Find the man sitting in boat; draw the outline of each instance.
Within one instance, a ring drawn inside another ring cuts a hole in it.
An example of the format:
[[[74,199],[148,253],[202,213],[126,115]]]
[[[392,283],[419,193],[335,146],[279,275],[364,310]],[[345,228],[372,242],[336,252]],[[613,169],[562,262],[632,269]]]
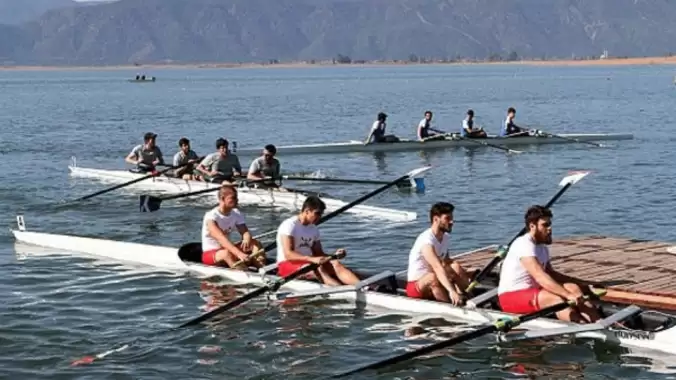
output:
[[[280,187],[274,182],[281,178],[281,164],[275,157],[277,151],[275,145],[269,144],[264,147],[262,156],[255,159],[252,162],[247,173],[247,179],[257,181],[257,182],[252,183],[254,187],[261,187],[276,188]],[[267,180],[261,182],[262,178]]]
[[[430,212],[431,227],[422,232],[417,238],[409,254],[408,275],[406,290],[407,297],[420,298],[452,303],[458,305],[464,303],[464,290],[470,282],[469,276],[459,263],[447,257],[449,249],[449,234],[452,230],[454,205],[446,202],[439,202],[432,206]]]
[[[467,111],[467,117],[463,120],[461,132],[461,136],[467,138],[486,138],[487,136],[486,132],[484,131],[482,127],[474,128],[474,121],[473,119],[474,115],[474,111],[471,109]]]
[[[223,185],[219,190],[218,196],[219,202],[218,206],[209,211],[204,215],[202,229],[202,264],[233,267],[238,261],[246,261],[249,266],[261,267],[265,265],[265,253],[258,252],[263,248],[257,240],[253,239],[246,225],[244,217],[240,211],[236,209],[238,205],[238,195],[235,187]],[[231,235],[234,229],[240,234],[242,239],[240,243],[233,243]],[[253,251],[257,251],[256,257],[250,257]]]
[[[424,115],[424,118],[419,122],[417,130],[417,138],[420,140],[424,140],[426,141],[436,139],[444,139],[446,132],[435,129],[431,127],[431,123],[433,115],[431,111],[427,110]]]
[[[394,135],[386,135],[386,121],[387,115],[381,111],[377,116],[377,120],[374,122],[367,138],[365,141],[365,145],[373,143],[394,142],[398,142],[399,138]]]
[[[164,162],[161,150],[156,144],[156,140],[157,134],[149,132],[144,135],[144,144],[136,145],[125,159],[126,162],[131,164],[136,165],[135,172],[144,173],[155,171],[157,165],[164,165]]]
[[[235,176],[241,176],[241,166],[238,157],[234,154],[230,153],[228,149],[228,140],[219,137],[216,142],[217,152],[207,155],[197,167],[197,171],[204,179],[206,181],[215,183],[232,182]]]
[[[508,136],[513,137],[528,136],[529,131],[527,129],[517,126],[514,122],[515,115],[516,111],[514,107],[510,107],[507,112],[507,116],[506,118],[500,135],[505,137]]]
[[[287,276],[307,264],[318,263],[327,256],[322,247],[319,230],[316,224],[321,218],[326,208],[324,203],[319,197],[312,195],[306,198],[298,215],[288,218],[279,226],[277,234],[277,253],[278,275]],[[315,271],[306,275],[306,279],[316,279],[328,286],[353,285],[359,282],[358,277],[337,260],[331,260],[320,267]],[[338,249],[335,253],[344,252],[344,249]]]
[[[596,308],[588,301],[582,300],[583,294],[581,286],[588,289],[589,284],[575,278],[560,273],[552,268],[547,245],[552,244],[552,214],[550,210],[538,205],[529,208],[525,215],[525,224],[528,232],[516,239],[510,247],[501,268],[498,294],[500,307],[505,312],[519,314],[528,314],[567,300],[573,301],[577,303],[575,307],[568,308],[556,314],[559,319],[580,323],[592,323],[599,319],[599,314]]]
[[[182,167],[175,169],[172,174],[177,178],[181,178],[187,180],[194,180],[196,179],[194,174],[195,166],[199,159],[198,155],[190,148],[190,140],[184,137],[178,141],[179,151],[173,156],[173,166],[177,167],[182,165]]]

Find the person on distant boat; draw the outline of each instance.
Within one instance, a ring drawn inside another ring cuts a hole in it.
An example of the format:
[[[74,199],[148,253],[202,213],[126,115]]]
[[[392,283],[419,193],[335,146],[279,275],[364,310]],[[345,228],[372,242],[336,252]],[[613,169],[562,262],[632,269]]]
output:
[[[184,137],[178,141],[179,151],[173,156],[173,167],[183,166],[174,170],[173,171],[173,175],[177,178],[181,178],[187,180],[195,180],[194,170],[195,172],[195,164],[198,163],[199,157],[190,147],[190,140]]]
[[[157,134],[149,132],[144,135],[144,144],[136,145],[125,159],[126,162],[137,166],[135,170],[140,173],[145,173],[155,171],[157,165],[164,165],[164,162],[161,150],[156,144],[156,140]]]
[[[298,215],[286,219],[279,227],[277,233],[277,260],[279,276],[285,277],[296,271],[307,264],[318,263],[327,256],[322,247],[319,230],[316,225],[321,218],[326,208],[325,204],[318,196],[312,195],[306,198]],[[320,267],[315,271],[304,277],[308,279],[316,279],[329,286],[354,285],[360,281],[358,277],[337,260],[331,260]],[[336,253],[345,252],[341,247]]]
[[[507,110],[507,116],[505,122],[501,131],[501,136],[511,136],[515,137],[520,136],[528,136],[528,130],[524,128],[517,126],[514,122],[516,112],[515,108],[511,107]]]
[[[205,181],[215,183],[232,182],[235,176],[241,176],[242,169],[238,157],[228,151],[228,140],[219,137],[216,142],[217,152],[207,155],[197,167],[197,171],[201,174]]]
[[[281,175],[281,163],[275,158],[276,148],[273,144],[269,144],[264,147],[262,156],[255,159],[252,162],[247,173],[247,180],[257,181],[253,183],[254,187],[264,187],[279,188],[275,181],[280,179]],[[260,180],[267,179],[264,181]]]
[[[420,140],[428,140],[440,138],[443,138],[446,132],[435,129],[431,127],[431,124],[433,116],[432,112],[428,110],[425,112],[424,117],[419,123],[417,129],[417,138]]]
[[[470,282],[469,276],[459,263],[447,257],[449,249],[449,234],[452,230],[454,205],[446,202],[437,202],[430,208],[430,217],[431,227],[419,234],[409,254],[408,273],[406,292],[408,297],[427,299],[453,303],[455,305],[462,305],[465,301],[464,289],[466,289]]]
[[[501,268],[498,292],[498,298],[501,309],[505,312],[519,314],[531,313],[564,301],[574,301],[577,305],[556,313],[559,319],[579,323],[593,323],[600,318],[598,311],[589,301],[583,300],[583,287],[587,289],[590,284],[563,274],[553,269],[547,245],[552,244],[552,214],[550,210],[542,206],[537,205],[529,207],[524,216],[527,233],[516,239],[510,246]]]
[[[144,81],[146,77],[145,75],[142,75],[141,78],[142,81]]]
[[[137,74],[135,78],[137,81],[140,80],[140,75]]]
[[[254,239],[249,231],[242,213],[237,209],[238,203],[238,194],[236,189],[231,186],[223,185],[218,191],[219,205],[204,214],[202,228],[202,263],[206,265],[214,265],[232,267],[239,261],[247,261],[248,266],[263,267],[266,261],[264,253],[258,255],[254,258],[249,257],[254,252],[262,249],[261,243]],[[234,243],[231,236],[235,229],[242,238],[241,243]]]
[[[487,136],[486,132],[481,127],[477,128],[474,128],[474,121],[473,119],[474,115],[474,111],[471,109],[467,111],[467,115],[463,122],[461,133],[461,137],[472,138],[486,138]]]
[[[387,115],[381,111],[377,116],[377,120],[373,124],[368,136],[364,144],[367,145],[373,143],[394,142],[398,142],[399,138],[394,135],[386,135],[386,123]]]

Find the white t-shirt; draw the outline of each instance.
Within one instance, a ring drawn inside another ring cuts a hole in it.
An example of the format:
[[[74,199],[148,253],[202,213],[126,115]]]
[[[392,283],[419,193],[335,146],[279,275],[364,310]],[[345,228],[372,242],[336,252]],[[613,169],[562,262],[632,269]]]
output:
[[[282,236],[291,236],[293,239],[293,251],[309,256],[312,256],[312,247],[314,243],[320,240],[319,230],[315,224],[303,225],[296,215],[285,220],[278,228],[276,240],[277,240],[277,257],[276,262],[279,263],[286,260],[285,253],[282,242]]]
[[[436,253],[439,257],[441,257],[447,254],[449,249],[449,235],[445,232],[441,241],[438,241],[429,227],[418,236],[409,254],[409,261],[407,274],[409,282],[416,281],[432,270],[431,268],[423,256],[422,250],[424,246],[429,245],[433,246]]]
[[[203,220],[202,231],[202,251],[205,252],[207,251],[221,248],[220,243],[209,235],[207,224],[208,221],[215,221],[218,226],[230,240],[230,233],[236,230],[236,226],[245,225],[245,219],[241,212],[235,209],[226,215],[222,214],[217,207],[205,213]]]
[[[521,264],[520,258],[525,257],[536,257],[539,262],[544,266],[548,264],[550,259],[548,247],[543,244],[536,245],[532,239],[531,234],[525,234],[515,240],[510,247],[502,265],[498,290],[498,294],[535,287],[539,288],[540,286]]]

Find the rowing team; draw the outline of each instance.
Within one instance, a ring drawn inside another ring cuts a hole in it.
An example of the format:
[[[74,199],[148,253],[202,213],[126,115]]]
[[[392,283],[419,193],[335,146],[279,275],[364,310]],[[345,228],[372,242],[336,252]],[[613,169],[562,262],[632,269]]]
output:
[[[178,142],[179,151],[173,157],[173,171],[169,174],[177,178],[218,183],[232,182],[233,178],[242,176],[242,168],[238,157],[229,151],[229,141],[222,138],[217,139],[215,144],[217,151],[206,156],[201,160],[191,148],[189,139],[183,137]],[[162,153],[156,142],[157,134],[149,132],[144,135],[144,143],[136,146],[132,150],[126,157],[125,161],[136,166],[136,172],[148,173],[156,171],[156,166],[166,166]],[[256,181],[270,187],[277,187],[273,180],[262,182],[263,178],[279,178],[281,170],[280,162],[275,158],[276,147],[270,144],[265,146],[262,156],[253,160],[246,175],[247,179]]]
[[[592,304],[583,299],[583,289],[588,290],[591,284],[558,272],[551,265],[548,247],[552,242],[552,212],[541,206],[531,206],[525,214],[526,233],[515,240],[509,249],[501,269],[498,291],[498,300],[502,311],[517,314],[527,314],[558,303],[562,300],[574,301],[576,306],[557,313],[559,319],[581,323],[590,323],[599,319],[599,312]],[[449,241],[453,223],[454,205],[441,201],[432,206],[430,212],[430,226],[417,237],[409,253],[408,274],[406,293],[409,297],[463,304],[468,296],[465,291],[472,279],[458,262],[449,257]],[[202,229],[202,262],[207,265],[216,265],[237,268],[243,262],[256,267],[263,267],[266,261],[259,242],[253,239],[242,214],[238,209],[237,189],[231,186],[222,186],[219,190],[219,205],[205,214]],[[316,196],[308,196],[303,204],[299,214],[285,220],[276,231],[278,275],[285,277],[309,263],[320,263],[326,256],[317,225],[326,208],[324,202]],[[360,281],[357,275],[336,259],[323,264],[314,272],[307,275],[306,279],[315,279],[329,286],[353,285]],[[236,230],[241,237],[241,243],[234,243],[230,235]],[[345,252],[342,248],[335,253]]]
[[[399,138],[394,135],[386,135],[386,123],[387,115],[382,112],[377,115],[377,119],[373,124],[364,144],[388,142],[398,142]],[[417,139],[420,141],[425,141],[443,138],[450,133],[433,128],[432,123],[433,113],[425,110],[424,117],[417,125]],[[528,136],[530,132],[527,128],[517,126],[514,121],[516,114],[515,108],[511,107],[507,110],[507,115],[500,132],[500,136],[509,137]],[[467,111],[465,119],[463,119],[459,135],[465,138],[487,138],[487,133],[479,126],[475,126],[474,119],[474,111],[471,109]]]

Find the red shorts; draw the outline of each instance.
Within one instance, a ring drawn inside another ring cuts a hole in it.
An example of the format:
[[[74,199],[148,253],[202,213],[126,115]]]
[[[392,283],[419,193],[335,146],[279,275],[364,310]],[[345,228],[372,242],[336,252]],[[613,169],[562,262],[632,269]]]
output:
[[[282,277],[286,277],[294,272],[295,272],[305,265],[310,265],[311,263],[306,261],[298,260],[287,260],[279,263],[277,271],[278,272],[278,276]]]
[[[202,263],[206,265],[216,265],[216,260],[215,256],[216,252],[220,250],[221,249],[213,249],[202,253]]]
[[[498,298],[502,311],[515,314],[528,314],[541,310],[538,301],[538,295],[542,288],[528,288],[500,294]]]
[[[420,298],[420,299],[424,298],[423,295],[417,285],[417,281],[408,281],[406,287],[406,295],[411,298]]]

